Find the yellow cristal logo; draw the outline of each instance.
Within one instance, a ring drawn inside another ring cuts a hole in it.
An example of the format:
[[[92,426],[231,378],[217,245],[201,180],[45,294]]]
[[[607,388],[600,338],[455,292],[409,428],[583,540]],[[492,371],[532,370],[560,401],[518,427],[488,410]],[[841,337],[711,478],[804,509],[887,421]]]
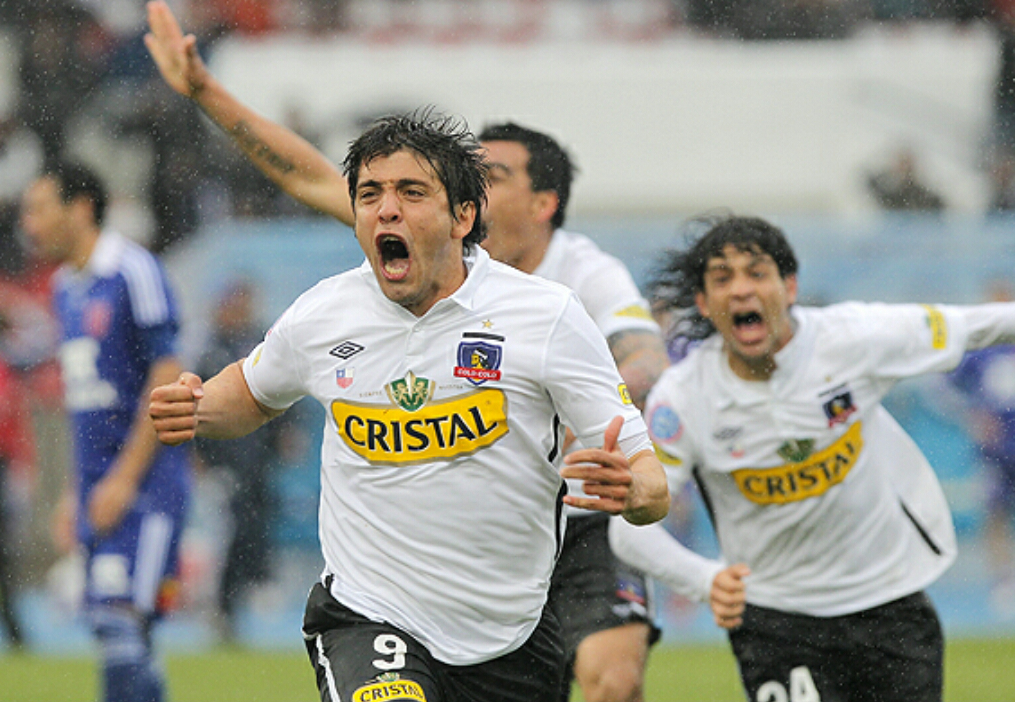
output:
[[[829,447],[803,461],[766,469],[745,469],[734,471],[732,475],[743,495],[752,502],[762,505],[791,503],[822,495],[833,486],[842,482],[854,466],[862,451],[863,445],[861,422],[855,422],[845,434]]]
[[[397,406],[385,406],[339,401],[332,402],[331,409],[340,437],[351,450],[371,463],[405,464],[467,455],[492,444],[508,432],[506,398],[501,390],[487,389],[439,402],[432,402],[411,412]]]
[[[948,332],[946,319],[941,311],[934,307],[929,305],[922,305],[928,314],[927,321],[931,332],[932,348],[936,350],[941,350],[946,348],[948,339]]]
[[[352,698],[356,702],[376,702],[386,700],[419,700],[425,702],[426,698],[420,685],[414,681],[408,680],[397,680],[399,681],[373,683],[356,689]]]

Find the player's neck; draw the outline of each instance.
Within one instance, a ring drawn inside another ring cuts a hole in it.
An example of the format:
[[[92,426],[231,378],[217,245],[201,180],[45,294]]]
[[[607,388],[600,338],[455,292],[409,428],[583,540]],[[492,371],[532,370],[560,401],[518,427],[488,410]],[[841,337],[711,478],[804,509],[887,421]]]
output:
[[[532,245],[527,248],[519,258],[514,267],[526,273],[532,274],[539,267],[546,255],[554,230],[551,229],[547,232],[541,232],[537,235]]]
[[[727,357],[730,368],[737,377],[751,382],[764,382],[770,380],[777,367],[774,354],[767,354],[763,356],[754,358],[747,358],[738,354],[726,352]]]
[[[95,249],[100,233],[99,227],[89,227],[77,233],[75,237],[75,244],[71,253],[65,262],[77,270],[83,270],[88,263]]]

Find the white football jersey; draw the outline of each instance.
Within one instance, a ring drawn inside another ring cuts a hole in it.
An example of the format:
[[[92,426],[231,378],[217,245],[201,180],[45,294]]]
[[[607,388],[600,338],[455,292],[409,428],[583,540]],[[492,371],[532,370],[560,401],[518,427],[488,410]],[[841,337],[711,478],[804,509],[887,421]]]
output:
[[[615,415],[626,417],[620,445],[628,456],[651,447],[641,416],[630,401],[602,336],[571,291],[489,260],[479,248],[466,260],[471,270],[463,286],[418,318],[383,295],[369,265],[329,278],[305,293],[286,311],[244,363],[244,373],[254,397],[269,408],[284,409],[306,394],[315,397],[327,411],[321,474],[320,540],[335,599],[369,618],[390,622],[418,638],[441,661],[462,666],[491,659],[522,646],[539,621],[562,532],[559,465],[564,423],[590,444],[601,443],[602,432]]]
[[[683,481],[684,472],[693,469],[713,518],[725,563],[746,563],[753,571],[747,582],[747,601],[759,606],[817,616],[836,616],[868,609],[922,589],[936,579],[955,559],[956,543],[949,510],[934,472],[915,444],[879,402],[900,378],[955,368],[966,349],[987,345],[1015,332],[1015,305],[1000,304],[965,307],[847,303],[824,308],[793,308],[796,335],[776,356],[777,368],[768,382],[747,382],[731,372],[719,335],[712,336],[680,363],[668,369],[652,391],[645,411],[650,433],[673,483]]]
[[[648,303],[642,296],[626,266],[617,258],[603,251],[588,236],[557,229],[552,236],[545,255],[532,274],[560,283],[573,290],[605,337],[624,331],[647,331],[659,334],[660,328],[651,315]],[[585,496],[581,481],[572,479],[567,481],[570,495]],[[596,513],[568,506],[568,517],[590,516]],[[579,446],[573,446],[568,450],[576,450]]]
[[[554,232],[545,255],[533,274],[562,284],[574,291],[603,334],[607,338],[620,331],[639,330],[660,333],[660,328],[651,315],[648,303],[642,296],[626,266],[617,258],[603,251],[588,236],[559,229]]]

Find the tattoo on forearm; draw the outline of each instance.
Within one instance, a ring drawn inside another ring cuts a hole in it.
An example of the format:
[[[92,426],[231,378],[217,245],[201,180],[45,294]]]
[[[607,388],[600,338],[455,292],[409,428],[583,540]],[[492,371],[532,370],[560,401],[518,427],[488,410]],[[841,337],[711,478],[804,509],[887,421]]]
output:
[[[247,123],[241,119],[229,130],[230,134],[244,152],[248,153],[251,157],[266,164],[273,169],[285,174],[295,171],[296,167],[292,162],[276,152],[256,135]]]

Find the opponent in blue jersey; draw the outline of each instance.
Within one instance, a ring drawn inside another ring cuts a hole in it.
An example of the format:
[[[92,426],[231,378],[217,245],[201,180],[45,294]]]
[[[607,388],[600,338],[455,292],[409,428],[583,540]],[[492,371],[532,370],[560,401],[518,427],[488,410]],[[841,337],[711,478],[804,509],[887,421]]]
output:
[[[1013,551],[1012,517],[1015,513],[1015,346],[995,346],[967,353],[959,367],[951,374],[951,381],[965,394],[970,410],[967,414],[971,433],[988,473],[987,517],[985,527],[986,544],[994,582],[992,601],[1001,614],[1010,615],[1015,611],[1012,595],[1015,591],[1015,557]]]
[[[25,191],[22,216],[24,230],[41,254],[63,263],[54,279],[54,303],[62,328],[61,358],[66,406],[73,427],[76,499],[65,501],[75,505],[77,537],[87,555],[86,610],[103,655],[105,698],[110,702],[156,702],[163,698],[163,685],[152,655],[150,628],[164,607],[165,594],[177,567],[179,541],[189,490],[189,470],[185,452],[160,446],[145,414],[150,388],[175,380],[182,370],[176,358],[177,313],[164,271],[156,259],[140,246],[102,226],[107,197],[104,187],[93,173],[77,165],[59,164],[50,168]]]

